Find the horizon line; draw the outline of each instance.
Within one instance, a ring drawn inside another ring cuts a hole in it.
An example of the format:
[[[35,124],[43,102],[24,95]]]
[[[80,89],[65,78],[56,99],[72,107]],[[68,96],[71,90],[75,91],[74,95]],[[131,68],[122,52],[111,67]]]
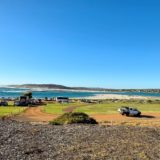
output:
[[[12,86],[17,85],[17,86],[26,85],[55,85],[67,87],[74,88],[88,88],[99,89],[114,90],[152,90],[157,89],[155,90],[159,89],[160,89],[160,88],[156,87],[158,88],[114,88],[100,87],[94,87],[80,86],[70,86],[61,84],[47,83],[29,83],[21,84],[23,83],[19,84],[8,84],[0,85],[0,87],[5,87],[3,86],[7,87],[8,85],[8,87],[14,85]]]

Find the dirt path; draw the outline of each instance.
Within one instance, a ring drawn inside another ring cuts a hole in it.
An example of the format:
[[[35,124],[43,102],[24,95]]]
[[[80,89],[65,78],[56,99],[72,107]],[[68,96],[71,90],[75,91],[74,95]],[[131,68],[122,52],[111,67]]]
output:
[[[122,115],[118,113],[116,114],[96,114],[90,115],[100,121],[106,121],[104,120],[112,121],[116,121],[131,120],[150,120],[159,119],[160,121],[160,113],[142,113],[144,114],[140,117],[132,117],[122,116]]]
[[[160,113],[143,113],[143,115],[139,118],[133,117],[129,117],[123,116],[117,113],[118,114],[97,114],[89,115],[94,118],[99,122],[104,122],[107,124],[116,125],[122,124],[135,125],[152,126],[159,126],[160,128]],[[12,119],[17,121],[34,122],[44,123],[45,122],[47,123],[52,120],[59,116],[60,115],[56,115],[45,113],[42,111],[43,107],[31,107],[27,109],[26,110],[23,114],[22,112],[21,114],[11,118]],[[81,106],[72,106],[67,108],[63,111],[68,112],[72,111],[75,109]]]
[[[30,107],[28,108],[27,108],[25,112],[21,113],[21,114],[11,118],[12,119],[17,121],[34,122],[47,122],[52,120],[58,117],[60,115],[55,114],[57,115],[46,113],[42,111],[43,107]],[[65,109],[64,108],[64,112],[71,112],[78,107],[84,106],[84,103],[83,105],[75,106],[71,106]]]
[[[88,105],[85,104],[80,104],[82,105],[74,106],[70,106],[66,108],[63,110],[65,113],[72,112],[77,108],[79,107],[86,106]]]
[[[31,107],[27,108],[25,112],[12,118],[14,120],[18,121],[22,121],[37,122],[47,122],[52,120],[56,118],[58,115],[55,115],[42,112],[42,108],[44,107]]]
[[[62,111],[66,112],[64,113],[73,112],[73,110],[74,110],[78,107],[76,106],[71,106],[67,108],[66,108]]]
[[[133,125],[150,126],[159,126],[160,128],[160,113],[146,113],[148,112],[144,113],[143,114],[141,117],[129,117],[123,116],[117,113],[118,114],[99,114],[89,115],[94,118],[99,122],[105,122],[106,124],[117,125],[124,124]]]

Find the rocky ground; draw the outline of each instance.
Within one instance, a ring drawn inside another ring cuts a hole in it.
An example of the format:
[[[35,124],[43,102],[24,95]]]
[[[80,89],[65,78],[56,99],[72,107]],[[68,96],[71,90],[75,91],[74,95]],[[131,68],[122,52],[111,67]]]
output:
[[[55,126],[38,124],[36,125],[25,123],[16,122],[9,120],[4,121],[0,120],[0,160],[88,160],[92,159],[96,160],[117,159],[121,160],[138,159],[142,160],[151,159],[156,160],[160,159],[160,128],[135,127],[119,126],[113,126],[87,125],[77,125]]]

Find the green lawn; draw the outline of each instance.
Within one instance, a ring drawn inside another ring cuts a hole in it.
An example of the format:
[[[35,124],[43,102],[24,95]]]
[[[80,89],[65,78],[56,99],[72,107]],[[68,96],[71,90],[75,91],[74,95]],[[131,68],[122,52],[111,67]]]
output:
[[[134,107],[138,109],[142,112],[160,112],[160,104],[145,104],[129,103],[108,103],[104,104],[97,104],[86,106],[80,107],[75,109],[76,112],[84,112],[88,114],[108,114],[117,113],[117,109],[122,106],[127,106]]]
[[[52,103],[53,104],[48,104],[45,106],[43,111],[47,113],[56,114],[62,114],[65,112],[63,110],[71,106],[77,106],[81,104],[77,103],[67,103],[69,104],[65,103],[67,104]]]
[[[17,114],[22,112],[27,108],[25,107],[7,107],[9,106],[5,107],[0,106],[0,117],[13,114]]]
[[[118,108],[122,106],[126,106],[133,107],[138,109],[142,112],[159,112],[160,114],[160,104],[155,104],[145,103],[143,104],[135,102],[117,102],[119,103],[112,102],[106,103],[108,102],[101,104],[87,104],[83,106],[80,105],[82,105],[81,103],[77,103],[61,104],[48,104],[48,105],[44,107],[44,112],[45,112],[53,114],[62,114],[64,113],[64,109],[69,107],[70,106],[79,106],[73,111],[76,112],[83,112],[89,114],[107,114],[118,113],[117,110]]]

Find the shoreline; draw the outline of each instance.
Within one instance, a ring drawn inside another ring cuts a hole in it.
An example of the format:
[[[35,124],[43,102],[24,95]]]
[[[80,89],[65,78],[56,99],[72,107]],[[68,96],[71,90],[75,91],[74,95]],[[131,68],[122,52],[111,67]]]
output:
[[[71,99],[94,99],[92,100],[98,99],[96,100],[115,99],[119,100],[122,99],[127,100],[132,99],[147,100],[151,99],[155,100],[156,99],[160,100],[160,94],[155,95],[151,94],[152,95],[146,94],[137,94],[136,96],[136,93],[134,94],[127,95],[127,92],[125,95],[124,92],[120,92],[123,94],[111,92],[100,91],[82,90],[74,90],[62,89],[58,89],[36,88],[21,88],[13,87],[11,88],[15,90],[1,90],[2,94],[0,97],[1,98],[8,98],[8,97],[13,99],[20,95],[22,93],[29,91],[33,92],[37,92],[36,93],[34,96],[36,99],[41,98],[39,99],[44,99],[44,97],[46,97],[51,98],[59,96],[67,96]],[[19,93],[19,94],[15,94],[15,96],[12,94],[7,94],[8,92],[15,93]],[[51,96],[51,95],[50,91],[55,91],[55,94],[54,92],[52,97]],[[41,95],[40,92],[49,92],[49,94],[46,93]],[[79,94],[78,96],[78,93],[83,93],[81,92],[87,93],[91,93],[89,94]],[[68,95],[67,93],[63,94],[63,92],[68,92]],[[56,94],[57,92],[61,92],[57,94]],[[73,94],[69,94],[72,92],[73,92]],[[19,89],[23,89],[23,90],[19,90]],[[4,94],[6,91],[6,95]],[[75,92],[75,97],[74,95]],[[14,89],[18,89],[16,90]],[[61,93],[62,91],[62,95]],[[26,89],[26,91],[25,90]]]
[[[85,89],[87,90],[81,89],[64,89],[50,88],[42,88],[38,87],[34,88],[33,86],[33,88],[29,87],[10,87],[6,86],[8,87],[1,87],[3,88],[18,89],[23,89],[27,91],[32,91],[32,92],[36,91],[43,92],[54,91],[58,91],[62,92],[60,91],[64,92],[62,91],[71,92],[91,92],[89,93],[100,92],[104,93],[107,91],[95,90],[89,90]]]
[[[95,94],[97,95],[86,97],[80,97],[79,99],[83,98],[86,99],[95,99],[93,100],[98,99],[102,100],[107,99],[116,99],[120,100],[125,99],[125,100],[134,99],[144,100],[155,99],[160,99],[160,97],[153,97],[139,96],[132,96],[126,95],[112,94]]]

